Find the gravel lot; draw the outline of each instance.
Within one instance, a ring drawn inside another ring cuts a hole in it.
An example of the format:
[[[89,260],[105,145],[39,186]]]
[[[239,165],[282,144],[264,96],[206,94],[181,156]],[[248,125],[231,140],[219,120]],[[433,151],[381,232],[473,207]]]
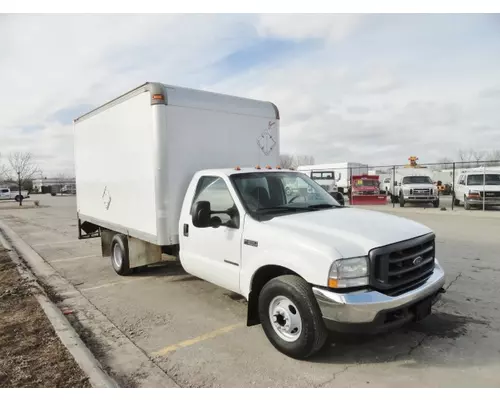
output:
[[[447,272],[447,292],[435,307],[435,313],[425,321],[388,334],[376,336],[333,336],[323,354],[308,361],[292,360],[278,353],[266,339],[260,326],[245,328],[246,306],[243,300],[225,290],[186,274],[178,264],[170,263],[121,278],[112,271],[109,259],[100,258],[100,240],[77,241],[75,197],[35,196],[24,204],[30,206],[33,199],[40,199],[41,208],[21,208],[0,204],[0,218],[12,228],[66,279],[74,285],[73,292],[59,293],[65,304],[70,303],[75,293],[83,295],[88,302],[105,316],[106,322],[152,360],[165,375],[165,382],[155,381],[154,386],[170,385],[204,387],[328,387],[332,386],[379,387],[455,387],[500,386],[500,297],[497,290],[500,285],[500,211],[464,211],[461,207],[455,211],[416,207],[394,208],[390,205],[368,207],[415,220],[431,227],[437,234],[437,256]],[[145,373],[139,373],[130,367],[142,363],[129,354],[122,354],[111,346],[111,330],[102,328],[102,323],[93,318],[87,304],[72,304],[80,326],[96,355],[122,385],[137,386],[152,386]]]

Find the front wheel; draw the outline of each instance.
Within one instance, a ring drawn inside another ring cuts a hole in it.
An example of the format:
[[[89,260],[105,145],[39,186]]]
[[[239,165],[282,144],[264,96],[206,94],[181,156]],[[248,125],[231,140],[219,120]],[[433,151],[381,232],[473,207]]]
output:
[[[19,202],[23,200],[25,198],[21,195],[16,195],[14,199],[16,201],[14,202]]]
[[[259,314],[263,329],[267,337],[275,348],[284,354],[293,358],[300,359],[308,358],[320,350],[325,344],[327,337],[327,331],[323,321],[322,316],[309,284],[299,277],[294,275],[283,275],[269,281],[263,288],[259,296]]]
[[[404,207],[405,203],[404,197],[403,194],[400,194],[399,197],[399,203],[400,207]]]
[[[440,204],[440,202],[438,198],[437,200],[433,201],[433,206],[434,208],[438,208]]]

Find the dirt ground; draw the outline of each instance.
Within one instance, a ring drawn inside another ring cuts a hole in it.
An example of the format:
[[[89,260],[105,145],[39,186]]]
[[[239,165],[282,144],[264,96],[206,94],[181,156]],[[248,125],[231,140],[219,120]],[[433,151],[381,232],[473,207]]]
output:
[[[90,387],[88,380],[65,347],[60,341],[33,294],[30,293],[28,284],[24,282],[8,255],[7,251],[0,247],[0,388],[19,387]]]

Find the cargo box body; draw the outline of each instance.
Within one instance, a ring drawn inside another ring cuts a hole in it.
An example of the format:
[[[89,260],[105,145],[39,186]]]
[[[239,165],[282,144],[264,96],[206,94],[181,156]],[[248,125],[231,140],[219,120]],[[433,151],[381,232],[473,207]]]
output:
[[[157,83],[148,83],[74,120],[75,146],[75,163],[77,194],[77,208],[80,220],[84,221],[158,245],[165,246],[178,244],[178,222],[183,199],[190,180],[196,171],[204,169],[235,167],[247,167],[271,165],[275,167],[279,162],[279,116],[277,108],[272,103],[165,85]]]

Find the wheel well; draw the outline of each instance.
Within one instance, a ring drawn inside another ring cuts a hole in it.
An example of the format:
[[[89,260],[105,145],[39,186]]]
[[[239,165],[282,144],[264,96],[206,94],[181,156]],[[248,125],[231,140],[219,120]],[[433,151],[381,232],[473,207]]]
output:
[[[247,326],[251,326],[259,324],[260,322],[258,310],[258,299],[261,291],[265,284],[272,279],[282,275],[297,275],[295,272],[279,265],[268,265],[262,267],[257,270],[252,279],[248,301]]]

